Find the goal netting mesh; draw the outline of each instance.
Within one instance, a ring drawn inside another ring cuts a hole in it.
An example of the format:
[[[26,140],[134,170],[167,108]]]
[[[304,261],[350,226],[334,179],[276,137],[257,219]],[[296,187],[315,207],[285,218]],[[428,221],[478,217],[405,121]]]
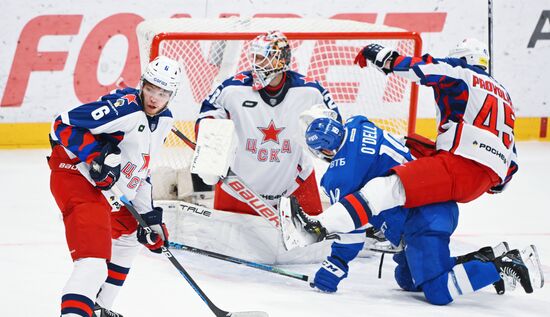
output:
[[[344,119],[357,114],[365,115],[375,122],[382,128],[400,136],[415,130],[417,88],[409,82],[393,75],[387,76],[371,67],[362,69],[352,64],[357,52],[368,43],[374,42],[397,49],[401,54],[419,56],[421,51],[421,39],[417,34],[389,27],[345,20],[278,18],[266,18],[244,19],[239,18],[199,19],[169,19],[145,20],[137,28],[142,68],[155,56],[164,55],[177,60],[183,65],[184,74],[183,85],[170,107],[176,120],[176,127],[191,139],[195,139],[194,124],[204,98],[223,81],[236,73],[250,69],[248,51],[251,40],[259,34],[272,30],[280,30],[288,37],[292,50],[291,69],[318,81],[330,91]],[[170,135],[166,142],[161,159],[152,162],[154,170],[168,171],[165,177],[173,178],[178,185],[178,198],[193,189],[183,188],[176,172],[188,168],[192,152],[174,135]]]

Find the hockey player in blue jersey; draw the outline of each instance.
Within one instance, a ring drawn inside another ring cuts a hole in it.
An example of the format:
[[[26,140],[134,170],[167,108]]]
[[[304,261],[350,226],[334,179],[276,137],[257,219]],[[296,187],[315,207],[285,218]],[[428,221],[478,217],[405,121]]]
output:
[[[62,113],[54,120],[51,133],[52,153],[48,160],[51,171],[51,191],[63,216],[67,242],[73,262],[73,271],[62,292],[61,307],[61,316],[104,317],[120,317],[123,316],[110,310],[117,295],[124,282],[141,243],[153,252],[160,253],[161,245],[167,245],[168,233],[162,219],[162,209],[153,206],[150,176],[150,160],[157,157],[174,121],[168,105],[176,93],[181,81],[181,68],[179,63],[161,55],[148,64],[141,78],[140,89],[127,88],[115,91],[102,97],[97,101],[78,106]],[[148,232],[139,226],[129,211],[118,202],[109,190],[116,185],[132,203],[154,232]]]
[[[348,276],[349,264],[363,247],[364,230],[369,224],[383,231],[387,239],[396,246],[402,243],[405,250],[394,255],[394,260],[397,264],[395,271],[395,280],[402,289],[409,291],[423,291],[428,302],[438,305],[448,304],[459,296],[475,291],[499,281],[501,277],[511,286],[519,282],[528,294],[533,287],[543,283],[535,247],[526,248],[525,257],[535,272],[530,272],[518,250],[508,251],[502,243],[496,248],[486,247],[461,257],[450,257],[449,240],[458,223],[458,208],[455,202],[440,203],[409,209],[400,206],[385,210],[376,215],[370,213],[358,189],[373,178],[387,175],[392,167],[413,160],[409,149],[388,133],[380,129],[365,117],[357,116],[349,119],[343,127],[338,121],[328,118],[318,118],[312,121],[306,132],[306,143],[315,154],[332,161],[321,181],[321,185],[334,205],[347,211],[347,218],[327,210],[318,216],[311,217],[302,212],[296,201],[291,199],[288,208],[281,207],[281,221],[285,243],[290,242],[290,247],[302,246],[312,241],[308,233],[313,233],[314,240],[336,234],[341,238],[333,243],[332,251],[316,274],[312,286],[326,292],[335,292],[340,281]],[[301,232],[300,225],[306,230]],[[295,237],[305,234],[302,238]]]

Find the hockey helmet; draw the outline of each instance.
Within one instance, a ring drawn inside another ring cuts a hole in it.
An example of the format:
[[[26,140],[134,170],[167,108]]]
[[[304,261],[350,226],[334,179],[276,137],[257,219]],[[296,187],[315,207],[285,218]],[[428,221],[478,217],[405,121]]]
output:
[[[316,156],[328,161],[332,159],[340,147],[344,138],[344,127],[339,121],[326,117],[322,117],[313,120],[308,127],[305,134],[307,144],[310,151],[316,155]]]
[[[256,37],[251,43],[249,56],[252,67],[253,87],[254,90],[259,90],[265,87],[279,74],[290,69],[291,53],[291,49],[288,40],[284,34],[279,31],[270,31]]]
[[[449,53],[449,57],[456,58],[460,58],[464,59],[470,65],[481,67],[485,70],[488,68],[489,56],[488,50],[486,44],[476,39],[472,38],[466,38],[457,44],[455,48],[451,49]]]
[[[140,88],[142,89],[145,81],[146,81],[156,86],[171,92],[170,101],[173,99],[177,92],[181,83],[181,79],[182,69],[180,63],[165,56],[158,56],[148,64],[144,72],[141,77],[141,81]]]

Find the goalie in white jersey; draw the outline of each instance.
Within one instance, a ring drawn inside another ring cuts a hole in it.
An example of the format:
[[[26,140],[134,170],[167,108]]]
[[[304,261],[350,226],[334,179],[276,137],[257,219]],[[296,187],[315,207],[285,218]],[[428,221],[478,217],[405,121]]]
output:
[[[234,121],[238,139],[237,154],[231,169],[238,175],[254,190],[274,206],[280,197],[292,195],[296,196],[307,213],[315,215],[321,212],[319,193],[311,159],[301,146],[302,133],[298,118],[299,114],[317,104],[323,104],[328,108],[337,111],[336,106],[327,90],[315,80],[290,70],[291,50],[288,40],[281,32],[273,31],[258,36],[252,41],[250,51],[252,70],[239,73],[226,80],[211,93],[203,102],[196,125],[197,133],[200,121],[205,118],[230,119]],[[224,184],[218,183],[218,178],[199,174],[206,184],[215,184],[214,209],[250,214],[256,214],[245,202],[231,194]]]

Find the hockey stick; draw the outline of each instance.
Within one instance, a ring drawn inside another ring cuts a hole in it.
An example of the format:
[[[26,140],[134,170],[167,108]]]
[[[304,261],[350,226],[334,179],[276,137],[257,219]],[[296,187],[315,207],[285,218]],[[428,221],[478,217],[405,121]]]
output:
[[[259,195],[238,176],[230,168],[227,177],[221,177],[223,183],[227,185],[232,190],[234,194],[244,199],[247,205],[259,215],[268,221],[272,225],[279,230],[280,224],[277,211]],[[173,126],[171,131],[183,141],[187,145],[192,149],[195,150],[196,144],[183,134],[180,130]]]
[[[197,248],[174,242],[170,242],[170,248],[187,251],[190,252],[210,257],[229,262],[237,264],[241,264],[246,266],[264,271],[278,274],[284,276],[289,277],[307,282],[309,282],[309,276],[289,271],[279,268],[265,264],[249,261],[242,259],[233,257],[218,253]]]
[[[261,311],[229,312],[222,310],[215,305],[200,288],[198,285],[168,249],[162,244],[161,249],[162,254],[165,255],[201,298],[215,315],[217,317],[268,317],[268,313]],[[151,233],[153,231],[144,220],[132,204],[116,186],[113,186],[111,190],[127,208],[138,223],[147,233]]]
[[[493,66],[493,2],[492,0],[488,0],[488,34],[489,66],[489,75],[493,76],[494,75]]]

